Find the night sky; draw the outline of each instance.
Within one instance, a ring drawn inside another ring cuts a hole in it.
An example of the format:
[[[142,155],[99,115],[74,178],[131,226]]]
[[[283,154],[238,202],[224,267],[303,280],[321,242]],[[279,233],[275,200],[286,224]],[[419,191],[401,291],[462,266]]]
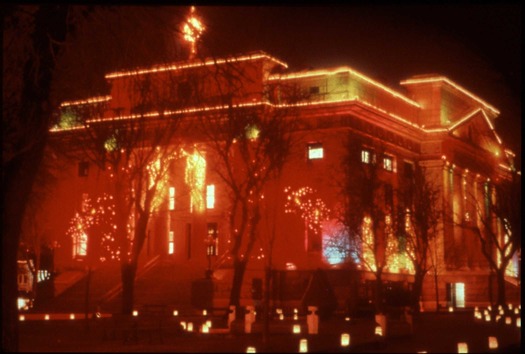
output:
[[[396,89],[400,81],[413,75],[435,73],[444,75],[498,108],[501,114],[496,123],[496,128],[504,143],[521,157],[521,5],[517,3],[483,2],[479,4],[448,3],[444,5],[431,4],[373,5],[353,5],[281,7],[262,6],[246,7],[223,6],[219,7],[196,7],[207,27],[207,31],[202,38],[204,46],[214,54],[232,54],[255,50],[263,50],[288,63],[290,70],[343,66],[347,65]]]
[[[347,66],[402,92],[398,82],[414,75],[434,73],[446,76],[500,110],[501,114],[496,121],[496,128],[505,145],[513,150],[521,161],[521,7],[519,3],[484,2],[480,4],[399,4],[395,5],[381,4],[369,5],[358,1],[357,5],[313,6],[256,6],[248,7],[226,6],[197,6],[196,10],[207,28],[201,38],[200,51],[201,55],[230,55],[262,50],[287,63],[290,71]],[[71,95],[60,99],[78,99],[104,93],[106,82],[103,74],[116,70],[187,59],[179,30],[184,19],[189,13],[189,6],[135,8],[131,11],[122,11],[123,7],[113,6],[109,13],[100,13],[93,18],[75,40],[75,46],[69,46],[69,65],[60,65],[62,93]]]

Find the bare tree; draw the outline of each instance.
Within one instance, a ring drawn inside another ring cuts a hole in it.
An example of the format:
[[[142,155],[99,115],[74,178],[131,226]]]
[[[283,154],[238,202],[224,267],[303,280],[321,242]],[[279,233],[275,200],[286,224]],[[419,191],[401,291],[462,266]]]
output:
[[[211,153],[210,165],[227,188],[229,200],[228,217],[228,225],[231,243],[229,255],[232,259],[234,272],[230,300],[231,305],[239,306],[241,288],[246,268],[256,242],[259,238],[259,227],[262,217],[262,203],[266,184],[279,176],[289,154],[294,126],[289,110],[276,107],[269,104],[263,104],[252,106],[238,104],[246,100],[247,95],[251,94],[253,79],[247,73],[254,69],[247,66],[227,64],[214,66],[209,75],[213,80],[216,93],[215,101],[226,108],[216,115],[209,114],[201,115],[200,128],[206,142],[207,151]],[[255,94],[264,98],[262,87]]]
[[[122,98],[132,105],[125,114],[122,110],[109,111],[105,102],[94,104],[79,104],[63,106],[57,124],[57,140],[72,150],[62,149],[69,157],[92,162],[111,177],[108,185],[100,188],[99,198],[104,194],[111,195],[115,212],[114,223],[115,254],[119,253],[123,290],[123,313],[131,313],[133,302],[133,288],[138,259],[147,235],[147,227],[151,214],[155,212],[166,187],[167,171],[172,161],[181,157],[180,139],[176,138],[182,118],[172,112],[184,106],[171,71],[163,75],[132,75],[119,79],[119,84],[123,84]],[[171,7],[110,6],[94,8],[89,21],[80,28],[77,41],[68,46],[59,70],[54,92],[59,100],[73,100],[89,95],[106,94],[109,88],[104,74],[111,70],[156,64],[163,58],[172,63],[179,53],[182,38],[179,28],[184,8]],[[101,230],[91,229],[92,235]],[[106,227],[99,223],[96,228]],[[85,76],[87,70],[93,75]]]
[[[22,222],[26,207],[43,154],[53,107],[50,100],[50,89],[56,65],[55,58],[70,29],[68,22],[68,7],[55,5],[37,6],[10,6],[3,6],[3,82],[2,159],[3,205],[8,207],[3,208],[2,239],[2,270],[8,276],[2,277],[2,349],[6,351],[16,351],[18,347],[17,292],[17,253]]]
[[[503,178],[497,183],[491,186],[487,183],[483,185],[484,193],[482,201],[471,196],[470,200],[475,214],[461,224],[464,229],[473,231],[480,243],[481,252],[487,261],[491,271],[496,275],[497,289],[496,304],[504,306],[506,302],[506,274],[509,266],[516,254],[521,251],[521,174],[513,169],[507,178]],[[513,275],[519,279],[520,274]]]
[[[21,259],[25,258],[28,263],[30,272],[32,273],[32,298],[38,303],[42,296],[40,296],[38,289],[43,284],[38,284],[38,275],[41,270],[52,271],[49,278],[39,280],[44,281],[46,286],[53,281],[54,273],[54,269],[50,269],[45,265],[43,270],[41,259],[44,258],[44,263],[49,263],[48,256],[54,252],[54,248],[53,241],[50,236],[45,220],[42,219],[41,214],[44,204],[44,200],[52,195],[52,189],[56,182],[54,167],[49,161],[49,159],[44,158],[42,162],[35,178],[35,183],[28,201],[24,215],[20,238]],[[48,146],[45,154],[52,154],[52,149]],[[49,292],[45,295],[52,295]]]
[[[147,228],[151,216],[158,208],[166,193],[168,171],[173,161],[182,157],[181,127],[186,124],[183,117],[172,112],[182,104],[170,89],[163,91],[163,87],[174,88],[176,79],[171,73],[166,73],[162,78],[139,75],[131,75],[128,79],[126,92],[132,105],[131,110],[134,114],[123,117],[119,115],[103,118],[100,111],[108,108],[93,106],[76,108],[77,119],[73,121],[82,121],[81,129],[74,133],[75,138],[68,143],[76,145],[72,150],[76,152],[79,159],[90,160],[109,175],[109,184],[106,190],[101,185],[101,196],[103,192],[111,194],[114,204],[114,236],[121,267],[122,291],[122,313],[132,314],[134,299],[134,283],[140,254],[147,236]],[[61,140],[67,142],[67,136],[58,136]]]
[[[364,150],[362,142],[354,136],[349,136],[346,145],[346,155],[342,164],[344,178],[341,184],[341,193],[344,197],[343,206],[340,218],[342,223],[347,227],[350,246],[350,252],[356,256],[364,270],[371,272],[375,278],[374,302],[376,313],[384,313],[384,301],[382,276],[392,254],[396,251],[392,245],[394,240],[392,219],[393,195],[392,187],[383,180],[380,175],[383,168],[383,146],[377,146]]]
[[[232,243],[230,254],[233,259],[234,276],[230,298],[230,304],[239,306],[240,294],[245,269],[258,236],[258,226],[261,220],[261,203],[266,183],[277,176],[283,167],[290,145],[290,137],[285,119],[276,111],[266,109],[258,110],[254,109],[240,110],[231,109],[225,122],[216,128],[217,135],[211,138],[209,146],[216,154],[218,158],[215,170],[228,189],[230,202],[229,215],[229,229]]]
[[[429,174],[425,167],[419,164],[414,166],[413,172],[408,174],[399,189],[395,215],[395,234],[399,241],[405,245],[406,253],[414,269],[414,284],[412,294],[412,308],[417,314],[420,310],[419,303],[425,274],[436,264],[429,260],[434,259],[430,253],[433,242],[437,235],[440,217],[442,212],[439,201],[440,191],[431,181]]]

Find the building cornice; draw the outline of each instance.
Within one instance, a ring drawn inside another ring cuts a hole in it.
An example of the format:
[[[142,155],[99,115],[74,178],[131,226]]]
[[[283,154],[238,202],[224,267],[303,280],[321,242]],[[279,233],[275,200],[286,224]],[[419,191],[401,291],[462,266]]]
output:
[[[113,72],[105,75],[105,79],[113,79],[123,77],[139,75],[155,73],[173,71],[189,69],[222,64],[257,60],[260,59],[266,59],[271,61],[286,68],[289,66],[286,63],[261,51],[253,53],[239,56],[235,56],[224,58],[208,58],[201,60],[190,62],[183,62],[153,66],[146,68],[142,68],[133,70]]]

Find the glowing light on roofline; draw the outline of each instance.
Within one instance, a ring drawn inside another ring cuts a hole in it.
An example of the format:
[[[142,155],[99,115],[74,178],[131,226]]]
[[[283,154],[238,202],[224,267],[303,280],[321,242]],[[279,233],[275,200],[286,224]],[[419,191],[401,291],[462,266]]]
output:
[[[510,168],[511,167],[503,163],[500,163],[499,166],[504,169],[510,172],[512,172],[512,169]]]
[[[342,67],[331,70],[325,70],[327,69],[311,71],[304,73],[294,73],[282,75],[273,75],[269,77],[268,81],[284,80],[316,76],[329,75],[333,75],[344,72],[347,72],[364,80],[380,88],[394,96],[401,99],[406,102],[418,108],[422,107],[416,102],[391,89],[384,85],[350,68],[346,67]]]
[[[205,112],[224,109],[233,108],[241,108],[258,106],[262,105],[275,106],[268,102],[262,101],[258,102],[242,103],[230,106],[226,105],[220,105],[208,107],[199,107],[176,110],[176,111],[167,110],[162,112],[163,117],[164,116],[181,114],[194,113]],[[101,118],[86,120],[86,123],[90,123],[103,122],[115,120],[126,120],[142,118],[157,117],[161,116],[161,112],[150,112],[143,114],[136,114],[124,116],[108,118]]]
[[[448,131],[451,131],[461,124],[473,117],[480,112],[481,112],[483,116],[489,125],[490,128],[497,140],[500,145],[502,145],[502,141],[499,136],[496,132],[493,125],[484,110],[480,108],[478,108],[455,123],[448,128]],[[496,152],[496,156],[498,156],[498,152]],[[507,152],[507,149],[503,151]]]
[[[487,115],[484,110],[481,110],[485,119],[489,125],[490,128],[494,134],[497,140],[500,145],[502,144],[502,141],[496,131],[495,128],[490,119]]]
[[[90,104],[104,102],[111,100],[112,96],[106,95],[108,96],[100,96],[89,98],[82,100],[69,101],[65,101],[60,104],[61,107],[64,107],[76,105]]]
[[[168,65],[164,65],[153,67],[146,69],[141,69],[128,71],[116,72],[105,75],[106,79],[118,78],[119,77],[152,73],[180,70],[205,66],[244,61],[253,60],[264,58],[268,59],[284,67],[284,68],[288,68],[287,64],[269,55],[265,54],[254,54],[238,57],[234,57],[226,59],[209,59],[203,62],[184,64],[179,65],[175,64]]]
[[[87,126],[92,123],[108,122],[115,121],[126,120],[130,120],[142,118],[146,118],[157,117],[161,116],[161,112],[151,112],[143,114],[136,114],[114,117],[91,119],[86,120]],[[173,111],[166,111],[162,112],[163,117],[164,116],[182,114],[195,113],[226,109],[231,107],[227,105],[219,105],[217,106],[192,108],[184,109]],[[242,103],[244,104],[233,105],[232,108],[255,107],[253,106],[266,105],[276,107],[276,106],[268,102],[262,102]],[[62,128],[55,127],[51,128],[49,132],[55,132],[85,129],[86,126],[78,126],[74,127]]]
[[[437,82],[442,81],[448,84],[481,104],[495,113],[499,115],[500,111],[477,96],[473,94],[467,90],[443,76],[438,76],[440,77],[435,77],[414,79],[410,79],[404,80],[400,82],[401,85],[405,85],[423,83]]]
[[[50,128],[49,131],[52,132],[70,131],[79,130],[85,129],[85,126],[81,125],[83,126],[75,126],[71,127],[61,128],[57,126]]]
[[[468,114],[464,117],[459,120],[455,123],[448,127],[449,132],[450,131],[455,129],[455,128],[463,123],[481,111],[482,111],[481,108],[477,108],[479,109],[476,109],[472,112]]]
[[[482,113],[490,128],[494,134],[497,140],[500,145],[502,144],[502,141],[499,136],[495,130],[495,128],[490,119],[482,108],[478,108],[455,123],[449,127],[448,126],[448,131],[454,130],[455,128],[471,118],[480,112]]]
[[[357,99],[360,102],[370,107],[390,116],[405,123],[406,124],[419,129],[426,131],[426,129],[421,127],[417,124],[410,121],[392,113],[373,105],[365,101],[364,101]],[[443,131],[441,130],[440,130],[438,131]]]
[[[360,99],[357,96],[350,99],[342,99],[326,101],[308,102],[302,102],[291,104],[274,104],[267,101],[252,102],[248,103],[243,103],[231,106],[233,108],[239,108],[259,106],[263,105],[276,108],[285,108],[300,107],[317,106],[329,104],[340,103],[359,102],[383,113],[391,117],[426,133],[441,132],[446,132],[447,128],[440,128],[426,129],[406,119],[389,112]],[[86,124],[102,122],[107,122],[119,120],[128,120],[141,118],[158,117],[161,115],[159,112],[152,112],[141,115],[137,114],[117,117],[92,119],[86,120]],[[162,115],[167,116],[168,115],[195,113],[219,110],[231,108],[227,105],[216,105],[218,106],[204,107],[197,107],[184,109],[173,111],[164,111]],[[49,130],[52,132],[75,130],[84,129],[84,126],[77,126],[79,127],[63,128],[59,128],[55,127]]]

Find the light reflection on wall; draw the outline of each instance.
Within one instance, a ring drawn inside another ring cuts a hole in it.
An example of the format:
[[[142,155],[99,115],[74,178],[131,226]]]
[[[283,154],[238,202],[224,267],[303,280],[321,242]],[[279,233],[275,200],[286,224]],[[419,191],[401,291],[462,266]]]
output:
[[[70,222],[70,226],[67,233],[72,239],[73,249],[73,258],[88,256],[88,245],[90,232],[94,232],[100,236],[101,250],[99,257],[101,261],[118,259],[120,251],[116,244],[115,235],[116,226],[114,222],[115,212],[115,208],[112,195],[105,194],[100,197],[93,203],[87,194],[84,194],[80,212],[76,212]]]
[[[152,163],[148,165],[147,169],[149,174],[149,187],[150,189],[154,187],[156,188],[155,194],[152,201],[152,207],[151,211],[153,212],[157,211],[165,199],[165,195],[168,194],[169,186],[169,177],[165,170],[169,161],[173,158],[171,156],[164,159],[158,158]]]
[[[335,219],[321,222],[323,249],[323,257],[329,264],[334,265],[344,263],[348,258],[350,254],[350,246],[348,233],[344,225],[339,222]],[[354,261],[358,260],[354,257]]]
[[[287,199],[285,205],[285,213],[292,213],[299,214],[304,221],[305,225],[305,235],[304,233],[305,250],[309,250],[313,247],[317,248],[316,244],[318,240],[319,252],[322,245],[322,239],[316,236],[320,237],[321,229],[321,223],[324,221],[329,220],[331,211],[322,199],[318,197],[316,199],[316,191],[310,187],[302,187],[293,191],[289,185],[284,190]]]
[[[204,211],[206,206],[204,194],[205,194],[206,161],[206,160],[198,150],[194,150],[194,152],[187,155],[186,169],[185,174],[185,181],[190,189],[190,196],[191,200],[190,209],[192,211],[199,212],[199,213]]]
[[[364,260],[365,265],[370,269],[367,269],[374,272],[377,270],[374,253],[373,254],[374,245],[374,241],[373,232],[371,228],[371,222],[372,222],[370,217],[366,216],[363,220],[362,229],[363,234],[362,237],[363,242],[362,247],[362,256]]]

